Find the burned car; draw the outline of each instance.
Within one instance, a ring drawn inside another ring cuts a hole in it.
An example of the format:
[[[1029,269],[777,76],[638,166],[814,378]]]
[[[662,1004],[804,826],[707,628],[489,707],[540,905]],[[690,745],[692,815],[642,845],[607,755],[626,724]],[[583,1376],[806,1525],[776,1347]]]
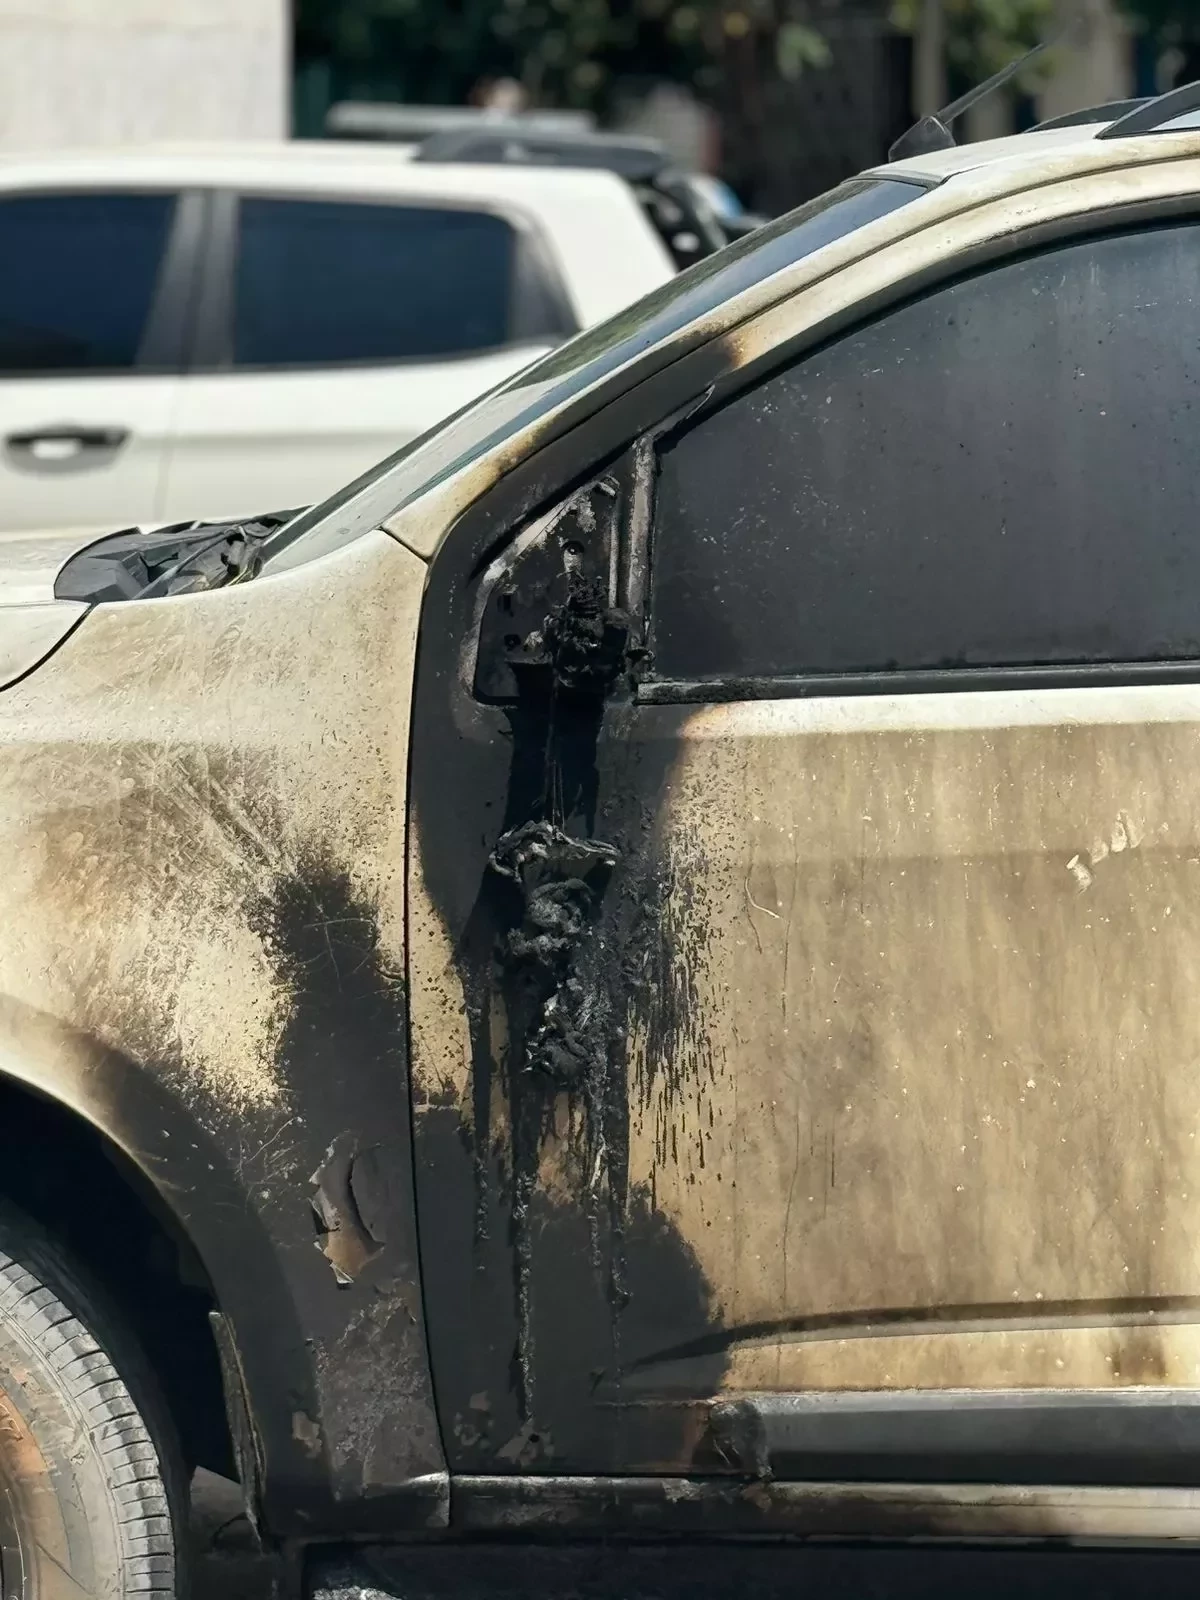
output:
[[[1193,423],[1200,410],[1200,131],[1186,126],[1193,95],[986,145],[928,151],[868,173],[697,265],[609,324],[581,335],[319,507],[235,524],[129,533],[51,556],[0,614],[0,835],[0,1563],[4,1596],[175,1594],[188,1468],[238,1471],[255,1524],[319,1593],[327,1550],[387,1594],[395,1561],[481,1535],[826,1534],[1179,1538],[1200,1535],[1200,1010],[1200,572]]]

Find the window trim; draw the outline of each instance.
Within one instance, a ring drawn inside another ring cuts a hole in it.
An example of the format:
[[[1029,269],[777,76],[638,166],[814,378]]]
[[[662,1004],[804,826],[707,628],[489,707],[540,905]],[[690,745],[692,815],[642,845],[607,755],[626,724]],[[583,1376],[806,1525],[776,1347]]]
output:
[[[153,377],[176,376],[185,370],[193,307],[206,221],[202,193],[192,185],[140,184],[107,181],[101,184],[76,182],[22,185],[0,188],[0,207],[9,199],[56,198],[139,195],[160,196],[174,201],[168,215],[161,258],[134,362],[127,366],[64,367],[0,370],[0,384],[69,379]]]
[[[637,701],[649,705],[709,705],[775,700],[911,695],[963,692],[1186,685],[1200,682],[1200,658],[1188,657],[1165,662],[1114,662],[1036,667],[933,668],[857,674],[799,675],[790,678],[757,676],[688,680],[651,677],[638,685]]]
[[[146,370],[181,373],[186,365],[209,221],[207,196],[201,189],[187,187],[179,191],[174,218],[170,226],[158,283],[138,355],[139,364],[144,362]]]
[[[195,314],[186,367],[189,376],[217,369],[228,359],[232,333],[232,301],[236,244],[237,197],[229,190],[214,188],[206,191],[208,225],[201,262]]]
[[[342,371],[422,368],[457,365],[527,349],[539,349],[572,336],[581,326],[550,240],[537,219],[519,207],[490,201],[438,195],[427,196],[359,189],[275,188],[265,184],[224,188],[213,193],[211,242],[205,265],[202,301],[187,371],[191,374],[241,376],[324,374]],[[355,360],[242,363],[234,362],[235,301],[242,201],[249,199],[341,205],[376,205],[384,208],[481,213],[508,223],[515,235],[513,303],[531,280],[539,282],[560,325],[552,336],[524,336],[475,350],[438,356],[360,358]]]
[[[641,464],[638,477],[646,486],[632,498],[622,570],[641,575],[640,583],[626,590],[626,604],[635,616],[640,642],[650,638],[653,578],[653,537],[658,453],[662,444],[779,370],[903,306],[957,280],[1059,245],[1187,220],[1200,227],[1200,194],[1193,191],[1134,200],[1032,221],[1027,227],[991,236],[933,260],[877,290],[843,303],[824,316],[805,318],[805,304],[818,285],[752,319],[746,344],[783,322],[780,337],[766,339],[744,364],[728,367],[706,391],[637,442],[633,449]],[[685,679],[655,676],[653,656],[635,692],[639,703],[658,705],[726,704],[746,701],[879,695],[1188,683],[1200,681],[1200,658],[1038,665],[928,668],[833,674],[802,673],[765,676],[725,674]],[[864,263],[856,262],[845,273],[857,277]]]

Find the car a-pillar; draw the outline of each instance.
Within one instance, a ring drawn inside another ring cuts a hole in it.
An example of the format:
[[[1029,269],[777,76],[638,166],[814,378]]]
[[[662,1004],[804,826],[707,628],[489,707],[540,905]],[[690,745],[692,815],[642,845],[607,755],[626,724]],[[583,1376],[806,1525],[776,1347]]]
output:
[[[688,1469],[704,1458],[720,1471],[701,1402],[719,1390],[724,1363],[713,1296],[687,1241],[656,1205],[652,1184],[630,1184],[630,1122],[671,1099],[672,1085],[648,1081],[646,1040],[665,1064],[687,1006],[687,952],[675,948],[665,902],[688,888],[659,856],[652,795],[662,794],[674,753],[671,739],[634,750],[625,735],[645,650],[622,591],[620,543],[636,489],[630,456],[552,508],[524,522],[499,554],[453,545],[435,561],[426,606],[449,610],[462,634],[443,645],[431,629],[424,636],[414,733],[415,836],[420,854],[419,896],[431,899],[463,1001],[465,1074],[432,1076],[421,1056],[425,983],[414,983],[417,1166],[426,1292],[439,1412],[455,1470],[556,1473]],[[645,1405],[643,1367],[668,1345],[688,1346],[678,1396]],[[682,1080],[674,1119],[662,1128],[664,1159],[693,1160]],[[473,1330],[450,1345],[450,1326]]]

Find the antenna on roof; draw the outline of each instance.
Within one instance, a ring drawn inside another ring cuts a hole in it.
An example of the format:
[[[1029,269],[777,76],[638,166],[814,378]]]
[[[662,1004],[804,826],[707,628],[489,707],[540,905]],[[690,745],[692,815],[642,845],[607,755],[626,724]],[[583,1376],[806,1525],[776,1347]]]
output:
[[[894,142],[888,153],[889,161],[893,162],[955,147],[956,142],[950,126],[965,112],[1007,83],[1062,38],[1065,29],[1056,32],[959,97],[935,114],[922,117]]]

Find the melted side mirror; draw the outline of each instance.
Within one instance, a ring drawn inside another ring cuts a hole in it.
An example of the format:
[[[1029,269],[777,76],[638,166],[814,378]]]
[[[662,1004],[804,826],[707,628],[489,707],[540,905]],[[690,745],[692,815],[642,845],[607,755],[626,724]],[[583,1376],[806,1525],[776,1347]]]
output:
[[[531,523],[504,552],[484,578],[478,624],[474,684],[475,697],[490,703],[516,702],[529,675],[546,670],[555,622],[571,599],[587,593],[605,617],[600,626],[612,629],[609,615],[616,599],[617,514],[620,498],[616,481],[605,477],[584,488],[552,512]]]

